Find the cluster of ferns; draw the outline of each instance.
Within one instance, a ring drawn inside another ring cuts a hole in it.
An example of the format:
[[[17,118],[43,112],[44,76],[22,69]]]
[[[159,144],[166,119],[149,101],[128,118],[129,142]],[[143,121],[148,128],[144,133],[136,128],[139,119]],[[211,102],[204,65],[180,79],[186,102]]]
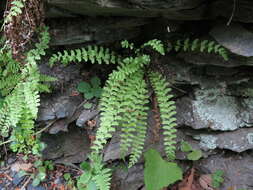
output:
[[[148,126],[147,124],[149,105],[149,90],[151,89],[156,98],[164,138],[164,146],[167,157],[171,160],[175,159],[176,117],[175,119],[176,109],[171,90],[170,85],[160,73],[150,69],[151,60],[151,56],[146,49],[150,48],[154,51],[162,55],[166,53],[164,45],[160,40],[150,40],[139,47],[135,48],[133,43],[126,41],[122,41],[122,48],[129,49],[131,56],[126,57],[119,55],[107,48],[96,46],[88,46],[84,48],[67,51],[59,52],[55,54],[50,58],[49,62],[52,67],[55,63],[61,63],[66,65],[72,62],[88,62],[102,64],[116,64],[117,68],[109,76],[104,86],[102,95],[100,100],[101,122],[96,134],[96,138],[93,144],[90,156],[91,163],[91,167],[89,176],[81,176],[78,183],[82,190],[82,184],[86,190],[86,184],[95,183],[99,190],[110,190],[110,170],[103,166],[101,152],[108,139],[112,137],[113,133],[117,130],[121,130],[121,142],[120,146],[122,158],[129,154],[129,167],[132,167],[138,160],[141,157],[145,141]],[[37,63],[46,53],[50,39],[48,28],[44,27],[40,32],[39,42],[35,44],[35,48],[28,51],[25,56],[26,58],[21,63],[13,59],[11,50],[3,46],[0,50],[0,135],[3,137],[10,137],[11,147],[13,151],[30,153],[31,148],[33,154],[39,153],[43,147],[41,143],[37,140],[34,125],[37,115],[40,102],[39,92],[49,92],[49,86],[44,83],[54,80],[54,78],[40,74]],[[226,50],[218,44],[213,41],[194,39],[196,40],[185,39],[187,40],[179,40],[172,46],[175,51],[195,51],[211,53],[215,53],[221,56],[226,60],[228,59]],[[8,14],[4,20],[4,24],[12,22],[12,19],[22,13],[26,0],[15,0],[11,2],[11,7]],[[0,142],[0,146],[5,143]]]
[[[150,69],[151,59],[150,51],[144,51],[150,49],[164,56],[166,52],[164,45],[160,40],[151,40],[136,49],[133,44],[126,41],[122,41],[122,48],[129,49],[131,56],[126,57],[118,54],[107,48],[96,46],[88,46],[84,48],[60,52],[53,54],[49,60],[49,64],[52,66],[56,63],[62,63],[66,65],[73,62],[88,62],[102,64],[116,64],[117,68],[110,74],[104,86],[99,106],[101,112],[100,117],[101,122],[96,134],[96,138],[93,143],[92,150],[90,157],[96,167],[100,168],[99,172],[95,172],[94,176],[91,178],[101,190],[108,190],[110,185],[110,170],[104,168],[101,157],[102,150],[108,139],[112,137],[113,133],[117,130],[121,130],[121,142],[120,146],[122,157],[129,155],[129,167],[133,166],[141,157],[145,141],[148,126],[147,123],[150,97],[149,99],[149,94],[150,86],[156,98],[163,131],[165,152],[168,158],[171,160],[175,159],[176,117],[175,119],[176,109],[169,82],[160,73]],[[34,46],[37,48],[28,51],[24,65],[13,59],[10,52],[4,48],[1,49],[0,56],[0,91],[4,99],[3,103],[0,108],[0,126],[1,136],[7,137],[11,134],[10,138],[12,150],[21,152],[32,146],[33,152],[38,152],[40,148],[38,142],[34,141],[35,132],[34,127],[34,121],[37,117],[39,102],[39,93],[49,91],[48,86],[44,82],[53,80],[52,78],[39,74],[37,62],[45,53],[50,39],[48,29],[44,28],[40,33],[40,41]],[[183,43],[177,42],[175,47],[177,52],[181,47],[184,51],[190,50],[194,51],[199,47],[201,51],[213,52],[217,53],[226,59],[227,55],[225,49],[213,42],[203,43],[194,41],[192,44],[187,40]]]
[[[163,43],[159,40],[154,39],[147,42],[140,46],[140,48],[135,48],[133,43],[126,41],[121,42],[123,48],[129,49],[131,56],[127,57],[118,55],[107,48],[95,46],[89,46],[84,48],[67,51],[59,52],[55,54],[50,58],[49,62],[52,67],[56,63],[63,63],[65,66],[72,62],[83,62],[90,61],[91,63],[106,64],[117,64],[117,68],[109,76],[103,89],[99,107],[101,112],[100,117],[100,125],[96,133],[96,138],[92,145],[91,162],[94,157],[100,156],[107,139],[111,138],[116,129],[120,131],[120,150],[122,157],[129,155],[129,168],[137,163],[142,154],[146,137],[147,129],[147,124],[149,105],[149,92],[150,86],[157,100],[163,134],[164,148],[167,156],[169,160],[175,160],[176,116],[176,108],[171,91],[170,85],[165,78],[160,73],[150,69],[151,59],[151,55],[144,49],[149,48],[161,55],[165,55],[165,48]],[[174,47],[176,51],[182,50],[187,51],[194,51],[198,50],[201,52],[205,51],[209,53],[215,52],[227,60],[227,53],[224,48],[212,41],[205,41],[195,40],[191,43],[188,38],[184,42],[178,41]],[[109,190],[110,186],[110,170],[102,169],[100,173],[91,178],[101,190]]]

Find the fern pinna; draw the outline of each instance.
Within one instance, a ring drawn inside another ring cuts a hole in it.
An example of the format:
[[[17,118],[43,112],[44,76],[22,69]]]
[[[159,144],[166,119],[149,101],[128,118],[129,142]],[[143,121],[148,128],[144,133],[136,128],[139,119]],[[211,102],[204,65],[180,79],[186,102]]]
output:
[[[209,53],[213,53],[217,54],[227,61],[228,59],[228,54],[225,48],[218,44],[214,41],[206,40],[195,39],[191,41],[188,37],[187,39],[183,40],[177,40],[175,44],[176,45],[173,45],[174,50],[178,52],[179,51],[181,50],[186,51],[196,51]]]

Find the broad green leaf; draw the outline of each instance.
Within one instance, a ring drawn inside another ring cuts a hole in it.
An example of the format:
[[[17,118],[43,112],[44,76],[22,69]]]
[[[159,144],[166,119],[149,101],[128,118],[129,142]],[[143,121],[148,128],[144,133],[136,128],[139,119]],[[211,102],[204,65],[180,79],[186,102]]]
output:
[[[38,167],[43,165],[43,162],[40,160],[38,160],[34,162],[34,167],[38,168]]]
[[[193,150],[192,152],[187,155],[187,159],[195,161],[200,159],[202,156],[202,151],[200,150]]]
[[[94,96],[95,95],[91,92],[86,92],[84,95],[85,99],[88,99],[89,100],[93,98]]]
[[[85,103],[83,107],[86,109],[90,109],[91,108],[93,104],[91,103]]]
[[[43,181],[46,177],[46,173],[44,172],[39,172],[37,176],[35,177],[37,178],[41,181]]]
[[[32,186],[36,187],[37,186],[39,185],[41,181],[39,180],[41,179],[36,178],[34,180],[33,178]]]
[[[85,171],[89,171],[90,169],[90,164],[87,162],[83,161],[80,165],[81,169]]]
[[[144,179],[145,185],[147,190],[161,190],[162,188],[174,183],[179,180],[182,179],[182,171],[181,169],[176,163],[164,161],[157,150],[151,149],[150,149],[144,154],[145,160]]]
[[[83,81],[79,83],[77,87],[77,89],[79,92],[84,93],[90,91],[91,87],[90,84],[86,83],[88,82],[83,82]]]
[[[92,77],[90,81],[93,87],[99,87],[101,84],[101,80],[96,76],[94,77]]]
[[[94,89],[93,90],[93,95],[98,98],[100,98],[102,93],[102,88],[96,88]]]
[[[71,179],[71,175],[69,173],[65,173],[63,176],[66,181],[67,181]]]
[[[192,147],[191,146],[188,142],[183,141],[181,144],[181,151],[184,152],[188,152],[192,151]]]
[[[20,170],[18,173],[18,177],[20,177],[20,178],[26,175],[28,175],[24,170]]]

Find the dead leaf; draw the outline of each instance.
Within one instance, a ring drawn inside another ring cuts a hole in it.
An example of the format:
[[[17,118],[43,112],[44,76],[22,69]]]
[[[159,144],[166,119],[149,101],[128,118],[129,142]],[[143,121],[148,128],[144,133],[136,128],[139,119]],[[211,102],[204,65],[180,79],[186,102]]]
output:
[[[204,190],[215,190],[211,187],[212,185],[212,179],[211,174],[204,174],[206,175],[201,175],[199,179],[199,183]]]
[[[180,189],[178,190],[192,190],[192,186],[194,177],[195,169],[193,168],[192,167],[190,175],[188,177],[186,182],[184,183],[187,183],[183,186],[178,188]]]
[[[19,172],[21,170],[27,171],[31,169],[33,165],[30,163],[21,163],[17,162],[15,163],[11,166],[11,170],[17,172]]]
[[[74,91],[71,92],[70,96],[73,96],[71,97],[75,96],[79,96],[81,94],[79,92],[74,90]]]
[[[96,125],[96,120],[88,120],[87,123],[88,127],[92,130]]]
[[[93,144],[94,140],[95,142],[96,136],[92,135],[89,135],[90,143]]]

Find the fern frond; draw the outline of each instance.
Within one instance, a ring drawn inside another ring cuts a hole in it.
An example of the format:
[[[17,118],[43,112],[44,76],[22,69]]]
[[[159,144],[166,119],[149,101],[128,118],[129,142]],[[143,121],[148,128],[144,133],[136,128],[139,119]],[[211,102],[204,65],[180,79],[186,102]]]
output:
[[[223,59],[227,61],[228,59],[228,54],[225,48],[218,44],[214,41],[204,40],[200,41],[199,39],[195,39],[192,41],[188,38],[184,40],[177,40],[175,45],[174,46],[175,51],[181,51],[179,50],[188,51],[197,51],[210,53],[214,53],[219,55],[224,58]]]
[[[161,54],[161,55],[165,55],[165,51],[164,46],[161,40],[154,39],[152,40],[151,40],[143,44],[142,48],[148,46],[149,46],[154,50]]]
[[[96,46],[90,46],[90,45],[85,48],[70,50],[71,51],[64,50],[62,54],[62,52],[58,52],[55,54],[53,54],[49,60],[49,65],[52,66],[57,62],[60,62],[66,65],[72,62],[85,62],[89,61],[94,64],[94,63],[103,64],[101,63],[110,64],[115,64],[119,62],[120,61],[120,57],[116,55],[113,51],[111,51],[107,48]]]
[[[110,190],[111,172],[110,174],[111,170],[107,168],[104,169],[100,170],[98,174],[97,175],[93,177],[93,181],[94,180],[97,187],[101,190]]]
[[[107,139],[112,137],[112,132],[115,132],[115,127],[119,125],[120,116],[120,112],[122,105],[120,101],[124,91],[124,87],[127,83],[127,78],[134,73],[142,68],[146,65],[149,64],[150,60],[149,56],[145,55],[139,57],[133,58],[127,58],[122,61],[124,62],[120,64],[117,69],[110,74],[105,86],[103,90],[100,102],[101,118],[101,123],[96,135],[96,139],[94,142],[94,146],[92,146],[92,150],[98,153],[100,151],[103,149],[103,145],[105,144]]]
[[[137,90],[134,110],[135,112],[134,117],[136,118],[134,119],[135,125],[135,129],[136,133],[132,135],[132,140],[127,142],[128,143],[130,144],[131,142],[132,141],[132,148],[130,156],[129,167],[132,167],[138,160],[141,156],[143,150],[146,137],[147,127],[147,115],[148,105],[147,107],[148,101],[148,92],[146,83],[143,79],[143,78],[138,81],[138,79],[134,81],[139,83],[135,85],[137,86],[136,92]]]
[[[176,134],[176,128],[175,130],[176,124],[176,117],[175,119],[176,109],[175,102],[171,100],[173,96],[174,95],[169,94],[171,90],[171,88],[169,88],[169,85],[165,78],[162,77],[160,73],[154,72],[150,72],[149,74],[149,78],[151,82],[151,84],[157,98],[159,109],[161,121],[162,122],[164,139],[165,151],[167,155],[168,158],[172,160],[175,159],[175,148],[176,140],[175,142]]]
[[[118,120],[121,130],[121,142],[120,147],[122,155],[128,152],[128,148],[132,147],[132,152],[137,161],[139,157],[137,149],[141,151],[143,147],[145,138],[139,134],[146,134],[146,130],[147,126],[146,124],[147,116],[146,112],[148,108],[146,105],[148,102],[148,98],[147,93],[148,93],[146,84],[143,78],[144,76],[144,71],[141,70],[129,76],[127,80],[127,84],[123,88],[123,94],[121,100],[121,108],[120,113],[121,111],[119,122]]]
[[[95,183],[99,190],[110,190],[111,172],[112,171],[108,168],[105,168],[103,163],[102,156],[98,154],[94,153],[93,152],[90,156],[92,173],[93,173],[92,179]]]
[[[4,24],[8,23],[12,21],[13,17],[15,17],[21,14],[22,14],[22,10],[24,7],[24,1],[26,0],[14,0],[13,2],[12,0],[10,7],[11,5],[11,7],[7,15],[4,20]]]
[[[16,73],[19,78],[14,78],[13,77],[13,82],[9,88],[7,85],[1,87],[1,92],[6,91],[3,105],[0,110],[0,121],[1,135],[8,136],[10,129],[13,129],[12,134],[10,138],[12,141],[11,148],[15,151],[23,151],[25,150],[30,151],[33,146],[36,142],[33,137],[34,133],[34,120],[36,119],[39,105],[39,85],[41,81],[41,76],[39,72],[37,64],[37,60],[41,59],[41,56],[45,54],[45,49],[48,48],[49,38],[48,28],[44,28],[44,30],[40,33],[40,37],[39,42],[35,44],[36,49],[30,50],[27,54],[26,63],[23,67],[9,66],[10,63],[7,65],[4,60],[8,59],[12,60],[7,54],[1,55],[3,62],[3,67],[1,64],[0,67],[4,69],[0,74],[4,75],[4,73],[12,73],[8,76],[7,74],[7,81],[12,79],[11,75],[12,76]]]
[[[130,43],[126,40],[122,41],[121,44],[122,48],[124,48],[132,50],[134,49],[134,43]]]

